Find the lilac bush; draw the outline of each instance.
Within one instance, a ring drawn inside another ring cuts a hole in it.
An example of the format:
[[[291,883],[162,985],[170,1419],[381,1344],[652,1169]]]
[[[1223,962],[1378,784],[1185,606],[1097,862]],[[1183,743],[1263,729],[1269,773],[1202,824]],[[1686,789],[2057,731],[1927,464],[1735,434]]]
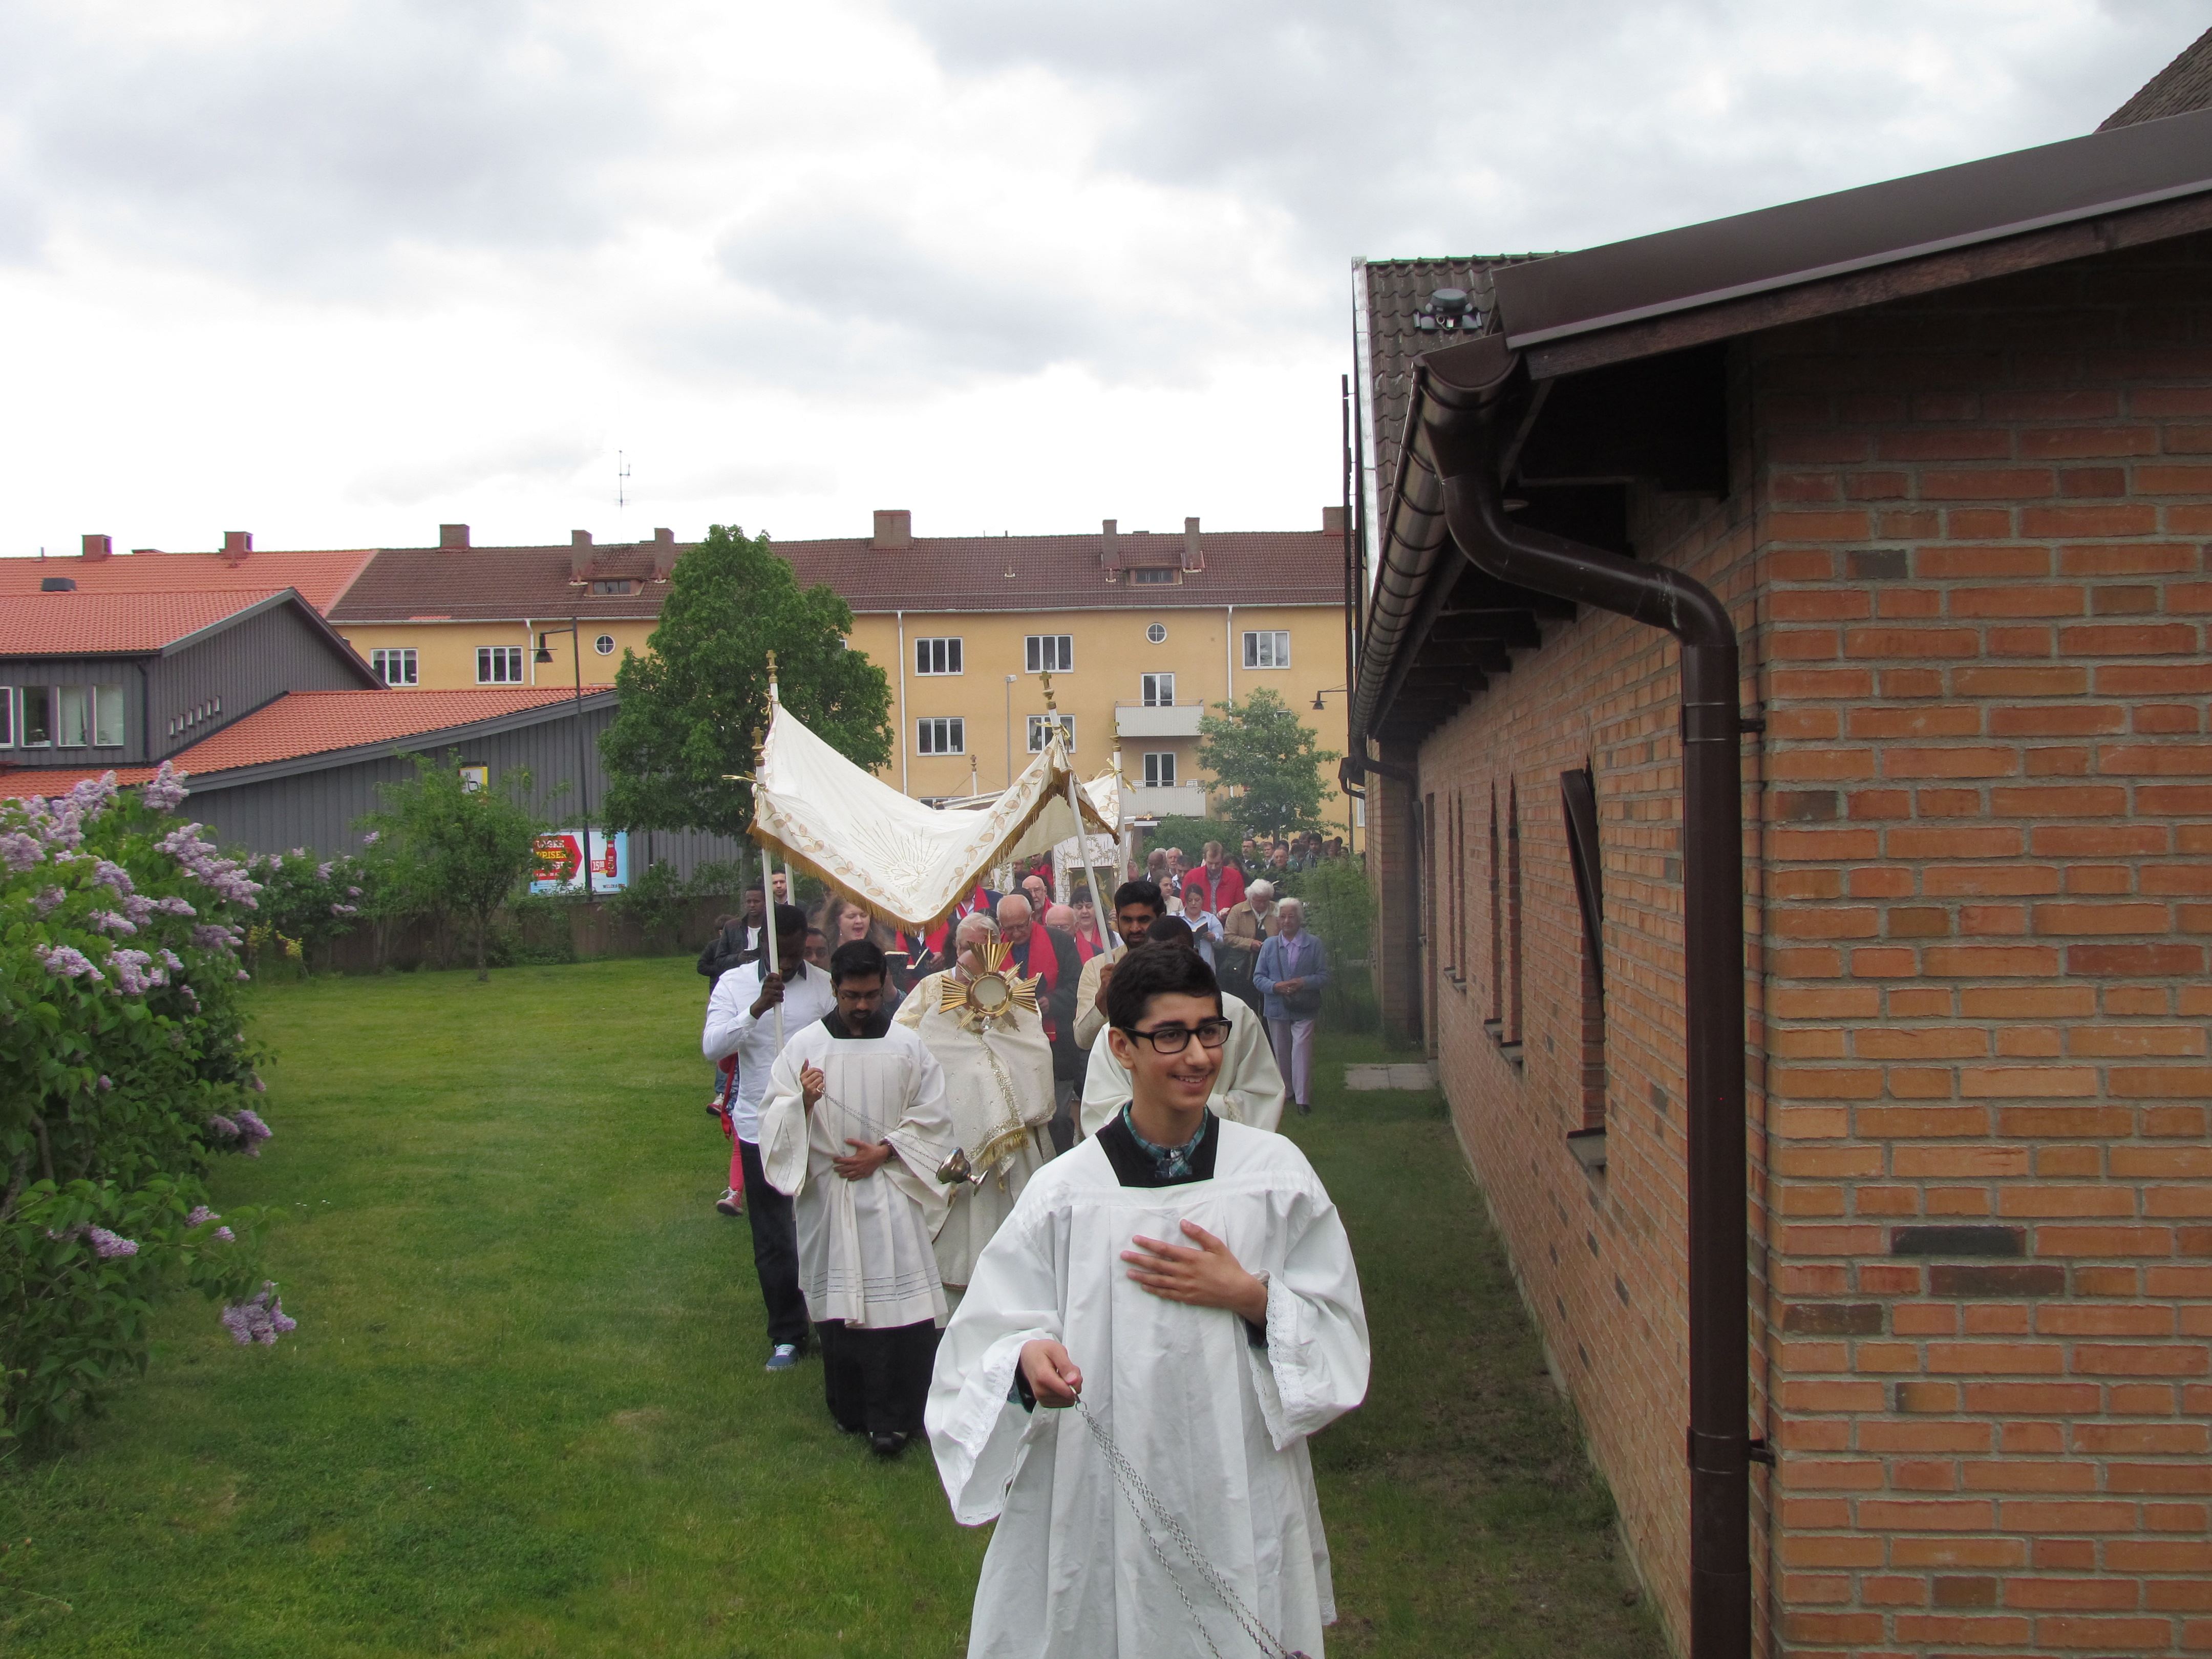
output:
[[[290,1328],[258,1267],[260,1212],[236,1209],[227,1225],[207,1207],[206,1173],[224,1152],[257,1153],[272,1131],[246,1103],[260,1085],[242,1017],[239,950],[260,889],[246,866],[170,815],[185,799],[184,784],[167,768],[140,790],[118,790],[110,776],[53,798],[0,802],[0,1442],[58,1429],[89,1410],[105,1383],[146,1364],[148,1316],[160,1296],[191,1287],[246,1318],[257,1344]]]

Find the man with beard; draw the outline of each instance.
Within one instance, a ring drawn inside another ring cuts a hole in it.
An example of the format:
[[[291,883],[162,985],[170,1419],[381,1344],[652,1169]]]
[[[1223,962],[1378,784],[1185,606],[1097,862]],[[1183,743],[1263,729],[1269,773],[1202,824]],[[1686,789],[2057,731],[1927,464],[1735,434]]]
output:
[[[948,1114],[970,1176],[951,1185],[948,1215],[936,1232],[933,1251],[949,1303],[956,1305],[981,1252],[1016,1202],[1031,1176],[1054,1154],[1045,1131],[1054,1117],[1054,1054],[1043,1032],[1040,1005],[1012,976],[1012,965],[990,920],[979,915],[964,919],[956,929],[957,966],[921,981],[902,1006],[897,1024],[916,1031],[945,1070]]]
[[[1052,1057],[1055,1109],[1050,1137],[1056,1151],[1066,1151],[1075,1137],[1073,1105],[1082,1058],[1073,1035],[1081,964],[1072,942],[1036,925],[1036,913],[1028,899],[1015,894],[1001,901],[997,911],[999,934],[1008,951],[1012,968],[1024,977],[1034,981]]]
[[[881,1010],[886,969],[880,947],[866,939],[840,945],[829,969],[837,1006],[793,1036],[775,1061],[760,1113],[760,1154],[768,1183],[795,1201],[801,1284],[822,1349],[827,1405],[839,1428],[867,1434],[878,1455],[895,1457],[919,1429],[939,1325],[947,1310],[931,1243],[947,1207],[939,1172],[957,1149],[945,1106],[945,1075],[933,1053],[911,1030],[890,1024]]]

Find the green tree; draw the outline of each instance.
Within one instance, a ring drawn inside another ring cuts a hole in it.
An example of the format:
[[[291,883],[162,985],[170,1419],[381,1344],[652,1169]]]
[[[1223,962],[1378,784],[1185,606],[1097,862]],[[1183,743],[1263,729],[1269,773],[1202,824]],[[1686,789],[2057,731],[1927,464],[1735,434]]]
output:
[[[1322,785],[1317,767],[1339,757],[1336,752],[1319,749],[1316,732],[1303,724],[1273,690],[1254,690],[1243,703],[1222,702],[1201,720],[1199,759],[1221,785],[1243,791],[1229,805],[1228,815],[1241,830],[1257,836],[1273,838],[1322,827],[1321,805],[1334,794]]]
[[[492,916],[526,881],[536,866],[536,842],[544,825],[529,806],[532,781],[526,769],[510,769],[479,788],[461,769],[459,751],[451,750],[442,761],[415,756],[415,776],[395,785],[379,786],[385,807],[369,820],[386,840],[397,841],[396,854],[410,864],[431,908],[448,917],[465,918],[474,924],[477,978],[487,980],[486,943]]]
[[[767,657],[775,653],[781,701],[795,717],[858,765],[879,768],[891,757],[890,690],[884,670],[844,644],[854,622],[848,605],[826,585],[803,590],[764,534],[749,538],[738,527],[717,526],[675,565],[659,622],[643,658],[627,652],[617,676],[620,709],[599,744],[609,779],[604,816],[611,828],[693,829],[742,836],[753,818],[750,787],[732,778],[755,768],[754,734],[768,724]]]

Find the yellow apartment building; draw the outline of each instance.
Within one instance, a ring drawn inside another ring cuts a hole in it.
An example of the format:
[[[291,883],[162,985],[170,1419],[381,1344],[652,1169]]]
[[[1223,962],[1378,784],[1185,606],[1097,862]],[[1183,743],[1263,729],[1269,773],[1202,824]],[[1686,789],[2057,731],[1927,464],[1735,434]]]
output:
[[[850,641],[885,669],[897,739],[884,779],[918,799],[941,799],[1002,787],[1042,742],[1045,671],[1083,771],[1103,769],[1116,751],[1146,813],[1203,814],[1208,797],[1197,758],[1200,720],[1209,706],[1270,687],[1318,732],[1324,749],[1345,748],[1345,538],[1340,508],[1325,508],[1315,530],[1205,532],[1194,518],[1170,533],[1101,528],[1073,535],[915,537],[908,511],[878,511],[869,536],[776,544],[802,585],[829,584],[855,614]],[[387,684],[425,689],[612,684],[624,651],[647,652],[671,573],[686,547],[665,528],[646,541],[606,544],[578,530],[566,546],[476,547],[465,525],[442,525],[437,546],[318,554],[254,551],[246,532],[229,532],[223,554],[159,554],[48,562],[46,571],[84,567],[88,584],[298,586]]]

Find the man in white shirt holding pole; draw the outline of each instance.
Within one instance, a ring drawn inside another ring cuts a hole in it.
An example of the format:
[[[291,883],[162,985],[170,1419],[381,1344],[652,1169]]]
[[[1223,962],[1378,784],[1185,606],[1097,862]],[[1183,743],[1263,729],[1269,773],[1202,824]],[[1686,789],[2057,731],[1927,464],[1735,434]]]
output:
[[[709,999],[702,1049],[710,1061],[734,1053],[738,1056],[737,1087],[731,1103],[732,1125],[739,1144],[755,1264],[767,1315],[771,1354],[765,1369],[775,1372],[793,1370],[809,1340],[809,1316],[799,1280],[798,1242],[793,1200],[768,1183],[760,1158],[758,1115],[773,1066],[787,1037],[817,1023],[837,1006],[827,974],[803,961],[808,923],[804,909],[779,902],[775,907],[775,967],[765,957],[722,974]]]

